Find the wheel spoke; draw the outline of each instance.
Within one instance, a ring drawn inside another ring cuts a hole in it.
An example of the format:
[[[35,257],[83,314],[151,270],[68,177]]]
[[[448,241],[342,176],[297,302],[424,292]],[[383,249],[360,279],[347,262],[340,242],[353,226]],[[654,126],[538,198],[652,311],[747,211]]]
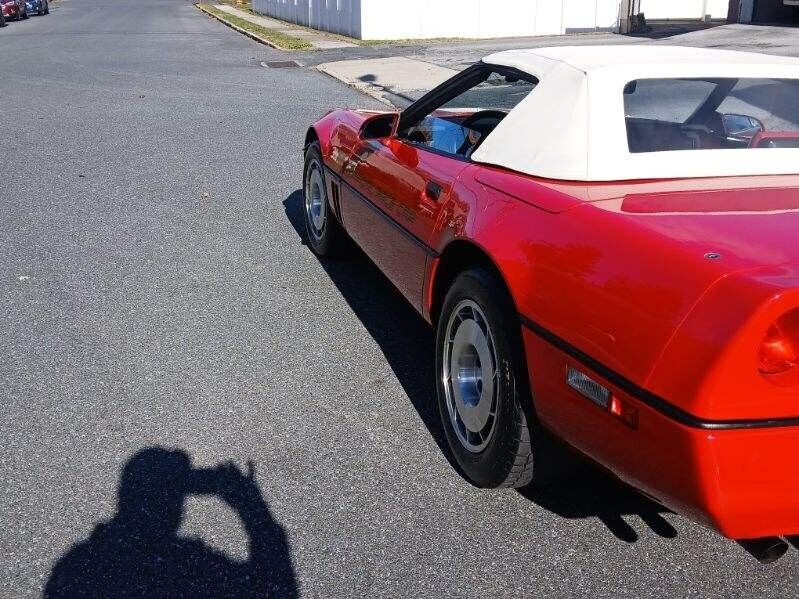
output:
[[[447,409],[453,430],[463,446],[470,452],[477,453],[485,449],[495,432],[497,408],[497,382],[499,375],[496,365],[495,347],[488,321],[477,303],[469,299],[463,299],[451,310],[444,337],[442,368],[442,378]]]

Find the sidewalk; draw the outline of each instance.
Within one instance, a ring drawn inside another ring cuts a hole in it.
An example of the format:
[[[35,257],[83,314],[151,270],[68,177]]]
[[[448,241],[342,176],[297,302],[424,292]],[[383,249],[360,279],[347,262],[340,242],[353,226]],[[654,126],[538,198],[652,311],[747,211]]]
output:
[[[286,22],[255,14],[224,4],[216,4],[212,6],[221,11],[260,26],[291,37],[299,39],[309,44],[313,49],[320,50],[336,49],[357,47],[357,45],[331,36],[327,36],[323,32],[294,26]]]
[[[398,56],[381,58],[346,60],[320,64],[317,69],[387,104],[394,106],[403,106],[409,104],[416,99],[425,91],[433,88],[456,74],[457,70],[411,58]]]

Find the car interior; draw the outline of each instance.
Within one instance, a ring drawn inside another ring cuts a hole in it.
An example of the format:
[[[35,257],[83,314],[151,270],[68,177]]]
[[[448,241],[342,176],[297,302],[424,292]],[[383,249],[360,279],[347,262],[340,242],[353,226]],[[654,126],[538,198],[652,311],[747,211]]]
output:
[[[407,109],[398,130],[399,137],[421,147],[463,159],[468,159],[512,109],[534,89],[538,82],[534,77],[511,70],[501,71],[483,65],[472,72],[467,72],[462,79],[446,83],[440,93],[433,92],[429,101],[424,98]]]
[[[799,97],[799,87],[795,81],[755,80],[728,79],[668,79],[631,81],[624,89],[625,110],[628,144],[631,153],[703,149],[791,148],[799,147],[799,111],[794,106]],[[746,107],[760,115],[729,113],[725,111],[725,105]],[[744,103],[755,94],[746,92],[757,88],[760,107]],[[765,121],[778,121],[779,130],[775,131]],[[697,93],[701,100],[696,105]],[[768,99],[764,104],[760,98]]]
[[[507,111],[496,109],[484,109],[472,113],[458,114],[435,113],[426,117],[421,123],[407,131],[407,139],[412,142],[446,153],[465,158],[469,158],[485,139],[507,115]]]

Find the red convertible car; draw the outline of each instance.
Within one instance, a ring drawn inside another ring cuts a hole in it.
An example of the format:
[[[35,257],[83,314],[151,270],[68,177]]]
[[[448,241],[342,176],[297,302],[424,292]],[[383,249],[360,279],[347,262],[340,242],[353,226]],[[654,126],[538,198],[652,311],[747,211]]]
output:
[[[541,431],[546,430],[659,503],[757,549],[762,560],[777,558],[788,548],[783,538],[799,532],[799,59],[678,47],[565,47],[509,51],[491,55],[441,85],[401,112],[333,111],[309,128],[305,142],[304,211],[309,245],[320,256],[341,252],[352,238],[437,332],[435,357],[440,415],[455,460],[469,480],[481,487],[517,487],[533,483],[546,468]]]
[[[0,11],[2,11],[3,23],[9,19],[22,20],[29,18],[27,12],[25,0],[0,0]]]

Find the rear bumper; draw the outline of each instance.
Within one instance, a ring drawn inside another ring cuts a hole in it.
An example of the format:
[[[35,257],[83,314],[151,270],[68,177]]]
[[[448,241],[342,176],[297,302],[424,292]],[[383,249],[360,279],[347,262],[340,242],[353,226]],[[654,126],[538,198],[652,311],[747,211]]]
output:
[[[675,511],[716,529],[729,538],[742,539],[799,534],[799,426],[710,429],[680,421],[642,400],[568,353],[554,346],[526,326],[523,334],[536,410],[542,423],[567,442],[629,483]],[[568,365],[578,369],[608,388],[618,397],[638,411],[638,428],[628,426],[566,385],[565,376]]]
[[[705,501],[699,505],[716,528],[730,538],[750,538],[799,534],[799,471],[797,453],[799,446],[799,428],[794,428],[725,431],[694,441],[697,468],[707,480],[705,484]]]

